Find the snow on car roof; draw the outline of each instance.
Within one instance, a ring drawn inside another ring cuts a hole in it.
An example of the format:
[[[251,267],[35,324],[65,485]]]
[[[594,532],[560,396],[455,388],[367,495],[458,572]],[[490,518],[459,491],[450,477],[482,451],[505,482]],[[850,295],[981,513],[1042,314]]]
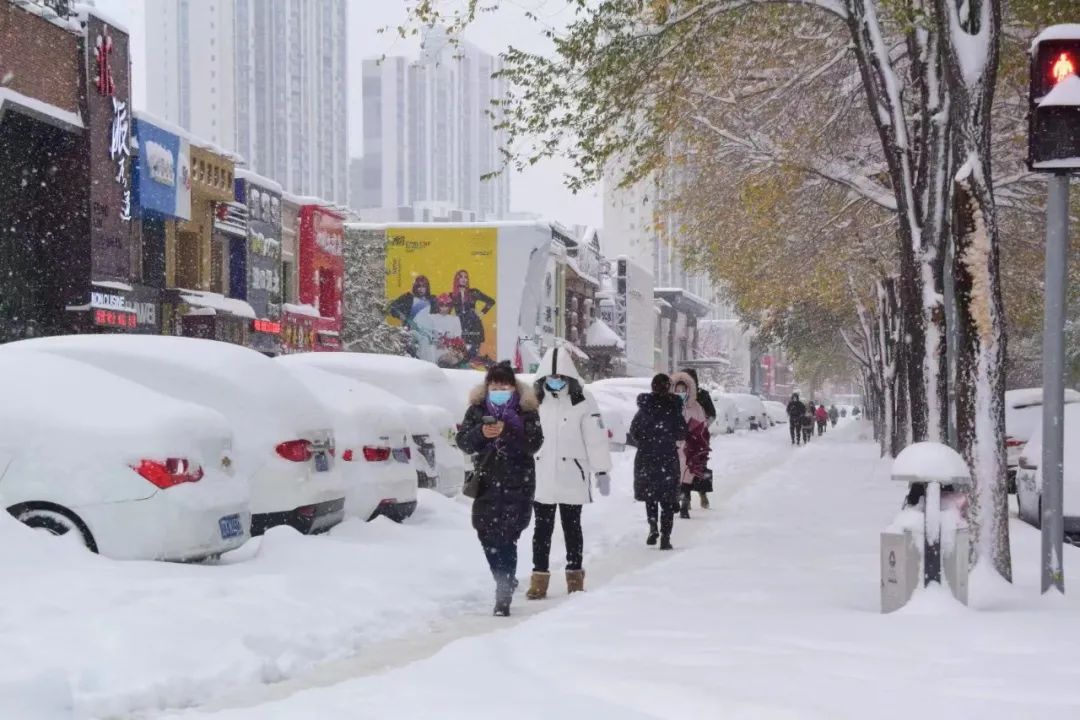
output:
[[[1009,390],[1005,391],[1005,404],[1006,408],[1020,408],[1032,406],[1041,406],[1043,403],[1043,390],[1040,386],[1039,388],[1025,388]],[[1073,389],[1065,388],[1065,403],[1075,403],[1080,402],[1080,393]]]
[[[162,457],[185,456],[196,448],[191,444],[203,438],[230,436],[231,431],[225,417],[211,409],[160,394],[116,375],[72,359],[19,349],[20,343],[6,345],[6,352],[0,353],[0,394],[5,399],[0,406],[0,442],[22,446],[42,445],[54,452],[89,445],[99,450],[102,445],[137,453],[155,453]]]
[[[293,363],[282,365],[314,395],[335,417],[335,440],[339,446],[351,445],[361,441],[365,429],[376,427],[389,432],[404,433],[406,425],[397,406],[400,402],[392,403],[374,396],[366,385],[339,374],[326,371],[316,367]]]
[[[278,358],[279,362],[308,364],[382,387],[395,396],[408,402],[436,404],[455,414],[459,401],[447,377],[436,365],[410,357],[362,353],[341,352],[337,353],[314,352],[293,354]]]
[[[231,422],[239,443],[261,445],[293,438],[303,433],[328,429],[331,423],[328,412],[301,383],[270,359],[255,351],[236,345],[210,340],[164,336],[110,335],[61,336],[20,341],[4,347],[51,353],[89,364],[169,395],[213,408],[224,414]]]

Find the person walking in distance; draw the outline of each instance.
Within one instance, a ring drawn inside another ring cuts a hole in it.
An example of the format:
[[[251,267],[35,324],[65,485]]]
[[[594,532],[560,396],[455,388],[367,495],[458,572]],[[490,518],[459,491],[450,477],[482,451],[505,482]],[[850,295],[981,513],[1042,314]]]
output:
[[[687,428],[685,441],[679,446],[680,468],[680,517],[688,520],[692,491],[696,488],[702,488],[708,476],[708,462],[710,451],[710,439],[706,414],[697,400],[697,385],[689,374],[680,372],[673,375],[671,380],[674,385],[674,394],[680,398],[684,418]],[[709,508],[706,494],[701,492],[702,508]]]
[[[813,430],[815,422],[816,410],[813,400],[807,402],[806,406],[806,410],[801,423],[804,443],[809,443],[813,436]]]
[[[840,415],[839,411],[834,403],[829,409],[828,414],[830,421],[831,426],[835,427],[838,421]]]
[[[474,389],[469,398],[470,402],[456,438],[459,449],[475,456],[474,473],[478,486],[472,508],[472,521],[496,583],[495,616],[508,616],[513,592],[516,586],[517,542],[522,532],[529,524],[535,488],[535,455],[541,448],[544,441],[535,394],[531,388],[517,381],[510,363],[504,362],[489,368],[483,384]]]
[[[799,398],[799,393],[793,393],[791,399],[787,405],[786,409],[788,417],[788,422],[792,445],[800,445],[802,441],[802,424],[806,409],[805,405]]]
[[[539,415],[545,442],[536,457],[536,491],[534,500],[533,571],[527,596],[532,601],[546,597],[550,581],[549,563],[552,539],[557,512],[560,518],[566,549],[566,580],[568,593],[584,590],[585,572],[582,566],[584,542],[581,521],[582,507],[592,501],[591,485],[594,473],[597,489],[602,496],[609,495],[611,462],[608,437],[596,401],[586,389],[569,353],[554,347],[545,356],[541,363],[535,390],[539,405]]]
[[[637,449],[634,462],[634,498],[645,503],[649,532],[646,543],[651,546],[659,540],[661,550],[672,550],[671,538],[678,501],[681,470],[678,445],[686,439],[687,427],[678,398],[671,393],[671,381],[667,375],[659,374],[652,379],[651,392],[639,395],[637,400],[638,410],[634,417],[628,434],[631,442]]]
[[[818,436],[822,435],[826,432],[829,415],[823,403],[818,405],[815,412],[815,418],[817,425]]]

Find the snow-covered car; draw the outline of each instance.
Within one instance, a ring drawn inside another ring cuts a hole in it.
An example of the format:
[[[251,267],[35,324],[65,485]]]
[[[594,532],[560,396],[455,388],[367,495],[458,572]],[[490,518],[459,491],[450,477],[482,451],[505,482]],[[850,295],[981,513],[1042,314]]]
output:
[[[1069,441],[1080,436],[1080,403],[1070,402],[1064,407],[1064,482],[1063,497],[1064,531],[1071,536],[1080,535],[1080,443]],[[1041,526],[1042,486],[1041,456],[1042,452],[1042,424],[1037,423],[1018,460],[1018,470],[1016,484],[1020,518],[1037,528]]]
[[[345,482],[346,514],[366,520],[382,515],[399,522],[411,516],[417,505],[417,475],[412,460],[411,441],[399,402],[380,401],[370,386],[340,375],[299,363],[283,363],[284,367],[307,387],[333,414],[336,454]]]
[[[74,534],[91,550],[115,559],[190,561],[220,555],[248,540],[251,520],[247,482],[231,462],[232,433],[225,418],[213,410],[166,396],[86,364],[47,354],[12,350],[0,355],[0,504],[28,526],[57,535]]]
[[[785,424],[788,422],[788,418],[785,404],[777,401],[763,401],[767,415],[772,425]]]
[[[639,393],[636,388],[591,383],[586,386],[597,402],[604,423],[608,431],[610,450],[618,452],[625,451],[627,444],[627,437],[630,425],[637,410],[636,398]]]
[[[343,352],[339,353],[298,353],[276,358],[279,362],[305,364],[377,387],[418,409],[426,421],[425,431],[414,434],[416,449],[424,460],[433,459],[434,473],[418,467],[419,487],[434,489],[450,497],[459,492],[464,482],[467,460],[455,444],[457,425],[456,411],[461,402],[443,370],[432,364],[409,357]]]
[[[1005,391],[1006,458],[1010,485],[1010,491],[1014,491],[1019,459],[1027,442],[1041,425],[1043,408],[1042,396],[1042,388],[1024,388]],[[1080,403],[1080,393],[1070,389],[1065,390],[1065,404]]]
[[[458,401],[453,415],[459,421],[463,419],[469,404],[469,396],[473,389],[484,383],[485,373],[477,370],[457,369],[443,369],[442,371],[452,386],[455,399]]]
[[[717,416],[711,429],[712,434],[733,434],[739,425],[739,413],[737,405],[732,397],[720,391],[712,391],[710,395],[716,410]]]
[[[209,407],[224,415],[233,430],[235,471],[250,480],[253,536],[273,526],[287,524],[306,534],[328,530],[344,518],[344,484],[334,456],[333,420],[328,410],[284,368],[258,352],[229,343],[184,337],[117,335],[64,336],[20,341],[3,347],[13,352],[32,351],[66,357],[98,368],[168,396]]]
[[[727,400],[734,404],[736,413],[735,429],[760,430],[769,428],[766,410],[760,398],[756,396],[744,393],[720,393],[719,398],[723,400]]]

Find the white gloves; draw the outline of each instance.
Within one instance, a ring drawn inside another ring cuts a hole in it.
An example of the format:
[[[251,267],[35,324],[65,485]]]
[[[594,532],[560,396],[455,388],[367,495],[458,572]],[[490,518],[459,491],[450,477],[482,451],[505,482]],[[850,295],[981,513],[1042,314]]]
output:
[[[610,492],[610,476],[606,473],[602,472],[595,475],[596,486],[601,496],[607,497]]]

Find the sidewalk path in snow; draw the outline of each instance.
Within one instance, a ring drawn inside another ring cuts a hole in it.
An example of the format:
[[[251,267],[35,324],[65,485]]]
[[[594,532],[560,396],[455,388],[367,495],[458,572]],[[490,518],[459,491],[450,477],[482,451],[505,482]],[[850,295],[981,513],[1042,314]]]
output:
[[[888,464],[878,459],[876,447],[855,437],[862,425],[856,422],[785,456],[787,460],[718,509],[669,556],[520,622],[499,631],[459,638],[430,657],[393,670],[303,692],[255,707],[198,715],[209,720],[296,720],[310,718],[568,719],[711,718],[767,720],[904,719],[994,720],[1080,716],[1080,659],[1075,648],[1080,624],[1077,597],[1041,599],[1037,589],[1038,534],[1025,526],[1013,524],[1017,585],[1011,588],[983,574],[973,578],[973,610],[964,609],[940,593],[921,592],[911,606],[894,615],[879,615],[878,533],[896,514],[904,490],[888,480]]]
[[[272,685],[254,685],[229,693],[201,708],[201,712],[248,707],[279,700],[311,688],[332,686],[345,681],[402,667],[429,657],[456,640],[503,630],[560,606],[567,599],[558,570],[565,552],[560,528],[556,528],[552,551],[553,578],[549,598],[543,602],[528,602],[523,598],[531,565],[531,526],[519,543],[519,576],[524,584],[516,596],[511,619],[492,620],[487,605],[437,620],[428,628],[367,647],[352,657],[318,666],[312,671]],[[616,489],[611,498],[600,498],[585,513],[587,587],[591,593],[623,575],[668,557],[653,548],[646,548],[643,541],[646,530],[643,505],[633,502],[627,487],[631,482],[632,453],[617,458],[617,482],[625,486]],[[777,466],[793,452],[785,428],[779,426],[767,432],[739,434],[714,438],[712,462],[716,492],[711,495],[713,510],[698,510],[696,496],[691,521],[677,521],[673,537],[677,545],[690,546],[715,529],[724,514],[724,506],[732,497]],[[599,533],[598,523],[626,525],[629,518],[631,531],[614,532],[610,527]]]

